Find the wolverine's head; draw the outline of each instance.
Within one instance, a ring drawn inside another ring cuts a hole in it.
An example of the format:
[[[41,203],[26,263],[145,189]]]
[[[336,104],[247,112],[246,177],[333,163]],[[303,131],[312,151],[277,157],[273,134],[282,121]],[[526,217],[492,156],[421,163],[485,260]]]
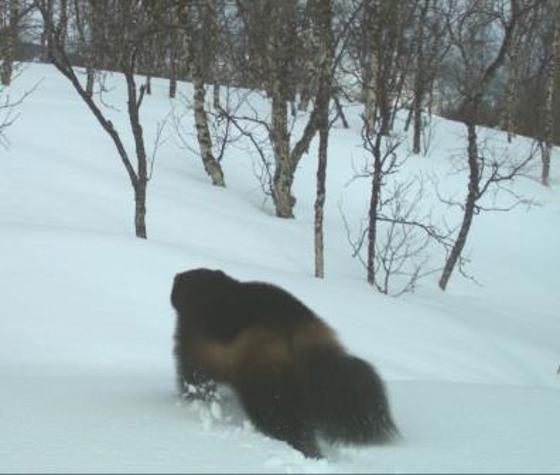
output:
[[[205,268],[198,268],[176,274],[173,285],[171,295],[171,303],[176,310],[183,308],[186,302],[196,300],[203,298],[211,298],[213,293],[213,289],[222,288],[224,284],[234,280],[220,270],[213,270]]]

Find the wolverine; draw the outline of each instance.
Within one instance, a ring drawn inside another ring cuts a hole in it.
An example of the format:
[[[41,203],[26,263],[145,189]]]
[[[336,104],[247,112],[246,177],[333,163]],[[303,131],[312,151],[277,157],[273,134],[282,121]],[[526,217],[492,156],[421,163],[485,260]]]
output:
[[[322,458],[317,441],[318,437],[331,442],[361,444],[389,442],[398,432],[392,418],[383,381],[372,366],[363,360],[347,353],[331,328],[303,303],[284,289],[269,283],[253,281],[244,282],[234,279],[222,271],[199,268],[176,274],[172,288],[171,301],[177,315],[174,343],[178,390],[187,397],[204,399],[211,397],[217,383],[229,385],[235,392],[255,428],[270,436],[286,442],[309,458]]]

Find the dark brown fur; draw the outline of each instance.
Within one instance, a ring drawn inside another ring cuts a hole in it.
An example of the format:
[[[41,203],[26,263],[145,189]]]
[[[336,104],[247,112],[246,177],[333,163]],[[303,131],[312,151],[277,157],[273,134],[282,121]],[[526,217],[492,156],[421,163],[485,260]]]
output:
[[[333,331],[308,308],[291,294],[276,286],[260,282],[240,282],[219,271],[196,269],[177,274],[170,298],[177,314],[174,351],[176,360],[179,391],[184,392],[195,387],[198,397],[207,397],[214,381],[227,384],[234,388],[252,422],[262,432],[287,442],[310,457],[321,457],[315,438],[318,434],[328,439],[357,443],[384,442],[397,432],[391,418],[383,383],[373,368],[365,361],[347,354],[338,341]]]

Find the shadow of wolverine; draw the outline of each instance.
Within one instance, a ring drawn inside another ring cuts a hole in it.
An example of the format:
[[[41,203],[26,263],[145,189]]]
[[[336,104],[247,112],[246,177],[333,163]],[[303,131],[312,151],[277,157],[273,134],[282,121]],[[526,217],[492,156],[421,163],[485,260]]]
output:
[[[398,433],[392,420],[383,383],[373,367],[363,360],[348,354],[338,341],[332,329],[299,300],[285,290],[271,284],[260,282],[240,282],[221,271],[201,268],[176,274],[170,299],[177,315],[174,352],[176,360],[178,388],[181,393],[194,398],[210,398],[217,382],[230,385],[237,394],[248,416],[256,428],[264,433],[288,443],[308,457],[321,458],[316,438],[320,436],[328,441],[362,444],[387,442]]]

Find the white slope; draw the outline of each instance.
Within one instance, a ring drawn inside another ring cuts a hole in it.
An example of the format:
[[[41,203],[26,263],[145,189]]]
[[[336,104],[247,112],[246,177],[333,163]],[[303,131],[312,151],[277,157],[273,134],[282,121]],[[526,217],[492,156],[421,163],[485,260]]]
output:
[[[558,432],[560,427],[560,308],[559,277],[560,199],[557,156],[553,165],[553,187],[544,190],[534,179],[516,182],[515,190],[541,202],[539,207],[476,216],[467,247],[472,261],[469,270],[482,283],[481,287],[454,274],[447,293],[436,288],[437,274],[424,281],[414,293],[397,299],[378,294],[366,285],[362,266],[352,258],[338,207],[340,201],[349,217],[359,223],[367,202],[367,180],[345,187],[361,159],[358,110],[350,111],[352,130],[335,129],[331,138],[326,225],[326,280],[313,279],[312,223],[315,163],[314,146],[299,168],[294,191],[298,199],[295,220],[278,220],[263,197],[250,156],[238,149],[223,159],[227,189],[210,187],[199,160],[170,137],[158,154],[148,193],[148,242],[134,238],[132,223],[133,200],[127,177],[110,141],[64,78],[48,65],[29,65],[9,92],[14,95],[43,80],[22,106],[20,119],[9,130],[10,150],[1,152],[0,203],[0,472],[559,472]],[[241,279],[260,279],[276,283],[293,292],[333,326],[348,349],[373,363],[386,381],[394,416],[403,436],[399,443],[384,447],[326,447],[326,460],[310,461],[285,444],[254,431],[230,393],[219,408],[185,404],[175,399],[171,338],[175,319],[168,299],[174,273],[197,265],[222,269]],[[409,159],[408,173],[436,173],[444,190],[462,200],[465,192],[465,173],[451,174],[450,158],[464,145],[461,125],[437,119],[430,157]],[[142,117],[148,145],[152,145],[157,123],[171,108],[164,80],[155,82],[153,96],[146,97]],[[107,111],[132,150],[122,83],[116,75],[106,100],[119,109]],[[527,141],[518,138],[508,153],[522,153]],[[480,131],[503,145],[501,133]],[[441,265],[444,256],[434,253],[433,265]],[[459,211],[448,214],[457,223]]]

